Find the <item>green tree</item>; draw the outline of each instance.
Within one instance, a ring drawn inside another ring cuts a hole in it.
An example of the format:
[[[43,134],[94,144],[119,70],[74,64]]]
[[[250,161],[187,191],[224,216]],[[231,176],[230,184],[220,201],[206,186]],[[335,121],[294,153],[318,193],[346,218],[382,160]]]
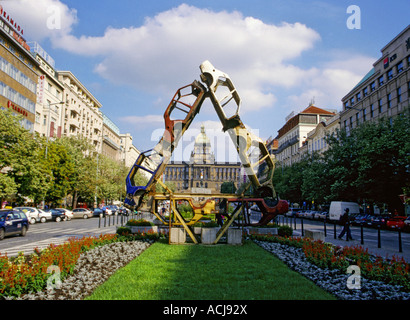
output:
[[[0,180],[0,194],[2,197],[11,196],[14,192],[18,198],[23,196],[34,197],[38,194],[44,194],[47,189],[48,182],[45,174],[46,170],[40,159],[41,147],[38,139],[33,139],[33,134],[21,126],[22,116],[14,114],[10,109],[0,109],[0,151],[0,169],[2,173],[2,177]]]

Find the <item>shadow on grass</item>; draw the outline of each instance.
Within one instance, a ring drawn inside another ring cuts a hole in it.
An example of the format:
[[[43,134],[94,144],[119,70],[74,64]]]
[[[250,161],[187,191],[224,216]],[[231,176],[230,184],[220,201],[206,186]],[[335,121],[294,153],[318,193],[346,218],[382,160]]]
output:
[[[211,246],[197,245],[169,245],[165,243],[157,242],[125,267],[117,271],[108,281],[98,288],[88,299],[97,300],[101,299],[108,300],[324,300],[336,299],[331,295],[318,287],[314,283],[288,268],[284,263],[252,242],[247,242],[242,246],[216,245]]]

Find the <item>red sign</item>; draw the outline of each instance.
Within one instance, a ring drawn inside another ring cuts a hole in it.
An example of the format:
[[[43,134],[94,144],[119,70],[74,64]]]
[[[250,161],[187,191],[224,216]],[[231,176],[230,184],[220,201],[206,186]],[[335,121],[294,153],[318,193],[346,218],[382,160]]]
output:
[[[0,6],[0,16],[1,16],[17,31],[22,34],[23,36],[24,32],[23,28],[19,26],[15,20],[5,11],[1,5]]]
[[[26,117],[28,116],[28,112],[24,109],[14,104],[10,101],[8,101],[7,106],[7,107],[12,109],[18,113],[19,113]]]
[[[383,60],[384,68],[385,69],[389,67],[389,57],[387,57]]]

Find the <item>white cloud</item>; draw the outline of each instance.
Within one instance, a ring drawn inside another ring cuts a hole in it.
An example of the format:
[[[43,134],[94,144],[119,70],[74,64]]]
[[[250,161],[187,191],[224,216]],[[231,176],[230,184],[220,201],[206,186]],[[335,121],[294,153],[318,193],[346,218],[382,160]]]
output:
[[[52,38],[53,45],[79,55],[102,57],[93,70],[102,77],[120,85],[131,85],[136,88],[157,94],[170,95],[175,89],[199,78],[199,65],[205,60],[209,60],[217,67],[230,75],[245,103],[242,108],[244,112],[272,106],[276,100],[275,95],[269,88],[273,86],[283,86],[287,87],[295,85],[299,80],[295,74],[295,67],[284,63],[302,55],[303,51],[311,49],[320,36],[313,30],[300,23],[275,25],[265,23],[252,17],[244,17],[240,12],[216,12],[183,4],[175,8],[146,19],[142,26],[118,29],[108,27],[103,36],[92,37],[87,35],[76,37],[69,33]]]
[[[58,0],[15,0],[13,1],[1,1],[4,10],[10,13],[16,21],[20,21],[22,25],[24,21],[24,35],[27,41],[34,40],[39,42],[47,38],[56,39],[66,36],[71,33],[74,25],[78,22],[77,15],[77,11],[68,7],[67,5]]]
[[[249,111],[280,107],[281,109],[304,108],[313,97],[320,108],[336,107],[340,105],[340,100],[366,73],[376,59],[356,54],[350,54],[341,50],[327,53],[328,59],[320,65],[302,67],[294,64],[295,59],[302,57],[304,52],[313,48],[322,39],[316,31],[300,23],[269,24],[253,17],[245,16],[241,12],[213,11],[184,4],[151,17],[147,17],[142,25],[125,28],[108,27],[102,36],[74,36],[73,28],[79,23],[76,10],[57,0],[18,0],[8,1],[4,4],[17,20],[25,21],[30,39],[39,41],[48,38],[53,46],[81,56],[96,57],[94,72],[114,84],[127,85],[155,95],[153,106],[162,101],[168,102],[177,89],[199,78],[199,65],[205,60],[210,60],[215,67],[229,74],[235,85],[242,99],[241,115]],[[150,124],[162,128],[162,115],[155,118],[129,117],[120,121],[134,121],[138,127],[145,128]],[[62,23],[60,29],[51,29],[46,26],[56,8]],[[142,110],[137,108],[136,113],[141,115]]]

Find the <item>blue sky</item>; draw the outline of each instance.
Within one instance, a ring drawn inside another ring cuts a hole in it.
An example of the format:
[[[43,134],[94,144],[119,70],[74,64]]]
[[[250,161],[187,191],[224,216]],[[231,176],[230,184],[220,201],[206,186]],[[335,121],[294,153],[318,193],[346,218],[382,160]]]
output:
[[[300,0],[255,0],[251,1],[231,0],[185,1],[85,0],[5,0],[0,3],[23,26],[27,41],[37,41],[54,59],[58,70],[70,70],[103,105],[102,111],[116,123],[122,133],[131,133],[134,138],[134,145],[141,150],[151,149],[157,143],[164,129],[162,114],[177,89],[199,79],[199,65],[205,60],[210,60],[216,68],[229,74],[242,99],[240,116],[245,125],[262,138],[275,137],[290,113],[302,111],[313,98],[319,108],[341,110],[341,98],[372,68],[372,64],[380,57],[380,50],[409,24],[410,0],[381,1],[373,0],[304,1]],[[181,144],[176,158],[188,159],[193,140],[203,123],[214,145],[218,160],[237,161],[231,157],[230,141],[221,139],[221,127],[210,103],[206,103]],[[360,10],[360,29],[348,29],[346,22],[353,13],[346,13],[349,5],[356,5]]]

